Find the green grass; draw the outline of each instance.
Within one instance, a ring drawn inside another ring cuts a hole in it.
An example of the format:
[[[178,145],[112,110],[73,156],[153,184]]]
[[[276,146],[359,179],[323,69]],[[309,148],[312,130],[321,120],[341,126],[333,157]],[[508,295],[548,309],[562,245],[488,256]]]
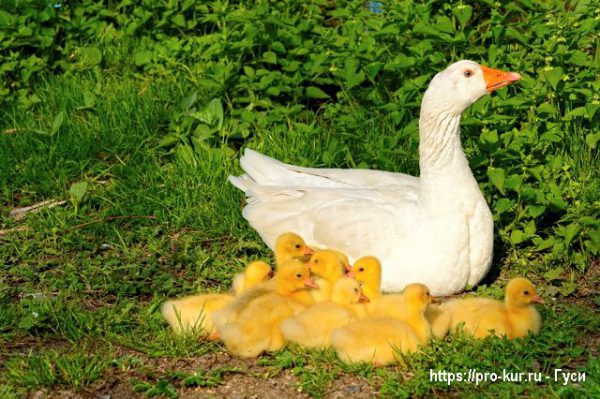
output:
[[[545,323],[540,336],[510,341],[495,338],[477,342],[461,336],[434,343],[421,354],[406,358],[406,365],[379,369],[366,365],[344,366],[331,351],[307,351],[294,346],[245,366],[218,365],[181,372],[175,362],[223,352],[221,344],[202,341],[198,336],[173,337],[158,311],[163,299],[200,291],[228,290],[233,275],[252,259],[272,256],[241,216],[242,194],[226,182],[227,175],[240,173],[239,153],[246,145],[287,162],[309,166],[364,167],[418,173],[418,135],[415,123],[421,91],[433,72],[449,62],[444,45],[431,37],[388,35],[396,40],[381,59],[391,68],[382,73],[381,86],[370,81],[351,87],[339,75],[328,76],[308,59],[301,61],[318,72],[297,83],[276,80],[280,86],[306,84],[341,88],[327,100],[271,94],[258,80],[246,83],[242,65],[270,69],[262,60],[267,41],[252,45],[250,50],[221,49],[236,56],[202,58],[197,48],[156,50],[155,33],[143,29],[132,38],[98,24],[99,38],[76,36],[80,43],[103,49],[101,65],[74,64],[73,68],[55,66],[50,73],[39,72],[19,82],[16,94],[0,101],[0,247],[0,397],[18,397],[40,390],[72,389],[78,393],[118,374],[126,381],[130,392],[171,397],[190,387],[220,387],[233,373],[260,380],[292,375],[299,389],[314,397],[326,396],[333,383],[343,377],[367,382],[382,397],[593,397],[600,394],[598,260],[597,217],[600,213],[598,149],[590,144],[598,117],[568,119],[564,115],[578,107],[594,105],[594,81],[589,77],[598,67],[565,63],[568,73],[581,73],[581,83],[563,80],[550,90],[542,72],[546,39],[542,31],[524,46],[505,37],[498,39],[494,66],[513,64],[528,75],[519,87],[507,88],[475,104],[464,117],[462,134],[467,155],[497,220],[494,274],[476,292],[499,298],[507,277],[524,274],[534,280],[548,304],[540,308]],[[538,372],[552,377],[556,368],[586,373],[586,382],[566,384],[545,379],[539,383],[486,382],[479,384],[430,382],[429,370]],[[190,121],[182,102],[195,91],[199,107],[220,97],[227,117],[223,129],[202,143],[189,144],[198,121]],[[432,24],[441,7],[420,6],[396,15],[408,31],[418,23]],[[449,50],[454,57],[491,58],[490,43],[472,39],[472,48],[454,43]],[[347,58],[369,63],[378,46],[366,50],[342,48],[324,63],[339,66]],[[66,200],[65,204],[14,219],[9,211],[51,199]],[[241,64],[229,77],[232,86],[215,89],[213,80],[224,62]],[[341,14],[337,18],[351,18],[339,36],[360,35],[368,44],[369,30],[351,24],[363,22]],[[135,66],[136,50],[157,51],[157,62]],[[560,21],[569,45],[583,36]],[[413,66],[397,67],[396,52],[415,58]],[[263,101],[275,101],[273,107],[247,102],[250,89]],[[534,18],[540,30],[542,18],[568,18],[536,10]],[[503,182],[489,178],[490,166],[506,171]],[[177,146],[162,145],[166,135],[181,132]],[[78,182],[89,183],[79,200],[70,189]],[[233,39],[251,29],[241,22],[232,29]],[[487,27],[486,14],[475,6],[476,21]],[[336,37],[333,33],[317,45],[329,50]],[[558,126],[560,133],[546,141],[543,135]],[[532,206],[545,207],[540,216],[531,216]],[[180,152],[187,146],[194,149],[191,160]],[[161,9],[154,14],[167,21],[172,16]],[[321,29],[318,13],[311,11],[318,23],[308,36]],[[493,13],[494,24],[512,23]],[[546,103],[557,109],[541,113],[538,108]],[[181,41],[188,46],[196,35],[187,34]],[[53,53],[48,59],[60,60],[69,54]],[[556,57],[571,58],[573,49]],[[70,40],[79,32],[66,29]],[[584,49],[597,61],[599,53]],[[538,240],[554,240],[545,248]],[[500,213],[502,199],[510,205]],[[162,369],[153,361],[168,362]],[[490,40],[488,29],[480,34]]]
[[[173,107],[173,92],[158,83],[151,92],[140,95],[139,82],[108,77],[100,83],[86,73],[77,78],[47,78],[37,90],[43,105],[35,112],[12,112],[1,129],[14,126],[19,132],[1,136],[0,146],[5,162],[2,167],[3,183],[3,229],[24,225],[30,229],[1,237],[2,276],[0,282],[0,339],[4,343],[37,340],[27,352],[6,351],[2,354],[6,359],[0,383],[20,392],[41,387],[68,387],[78,389],[100,379],[107,370],[119,369],[119,358],[110,347],[128,348],[149,357],[191,357],[222,350],[219,344],[198,343],[198,337],[172,337],[157,310],[163,298],[198,291],[228,289],[232,276],[251,258],[271,256],[240,216],[241,195],[225,182],[227,174],[238,171],[236,164],[237,154],[229,149],[208,149],[196,167],[190,167],[169,155],[156,152],[157,142]],[[297,378],[300,390],[316,397],[324,396],[330,383],[344,373],[364,377],[385,396],[475,395],[482,396],[532,395],[537,397],[587,395],[598,391],[598,362],[589,339],[598,339],[599,318],[597,309],[565,303],[559,295],[542,309],[545,324],[541,336],[511,342],[497,339],[475,342],[463,337],[435,343],[421,355],[409,357],[407,366],[377,370],[367,366],[346,366],[337,361],[333,351],[311,352],[294,347],[258,360],[271,377],[288,370]],[[587,373],[586,383],[564,385],[545,381],[540,384],[490,383],[449,385],[429,382],[429,370],[465,371],[471,368],[481,370],[537,371],[550,375],[556,367]],[[255,145],[287,160],[308,164],[324,132],[318,131],[301,137],[275,134],[270,141],[257,140]],[[77,214],[71,203],[27,215],[24,221],[12,222],[7,210],[48,198],[69,198],[69,185],[79,180],[90,184]],[[158,380],[132,381],[132,390],[169,395],[184,385],[185,377],[164,374]],[[106,95],[96,98],[98,111],[77,111],[79,89],[100,84],[106,87]],[[375,148],[386,136],[373,121],[364,121],[366,148]],[[58,112],[65,112],[65,120],[58,135],[49,138],[32,130],[44,129]],[[500,298],[501,282],[480,291]],[[557,294],[537,275],[531,276],[541,283],[541,293]],[[60,349],[45,349],[59,343]],[[326,143],[334,139],[325,133]],[[106,220],[113,215],[124,219]]]

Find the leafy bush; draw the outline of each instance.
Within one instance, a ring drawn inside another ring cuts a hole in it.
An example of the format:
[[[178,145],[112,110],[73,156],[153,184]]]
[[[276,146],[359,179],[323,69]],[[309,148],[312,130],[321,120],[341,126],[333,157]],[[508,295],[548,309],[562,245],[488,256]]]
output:
[[[477,102],[462,119],[464,145],[481,188],[490,201],[503,248],[517,250],[526,259],[541,257],[546,266],[566,261],[583,271],[600,252],[600,188],[598,155],[600,94],[598,39],[600,10],[594,1],[535,1],[495,2],[397,1],[385,5],[384,14],[371,14],[362,1],[249,1],[102,1],[84,0],[73,4],[40,1],[20,2],[0,12],[0,94],[7,101],[25,108],[36,106],[35,83],[46,73],[75,74],[84,68],[97,72],[113,70],[150,82],[157,79],[170,81],[188,95],[177,100],[166,132],[155,140],[162,154],[174,153],[179,163],[196,164],[207,149],[227,151],[264,140],[269,133],[302,135],[312,131],[315,151],[309,164],[348,167],[377,167],[416,173],[419,102],[431,77],[454,60],[469,58],[494,67],[519,71],[525,76],[519,84]],[[377,147],[364,148],[362,135],[367,129],[382,136]],[[329,135],[326,147],[320,147],[318,134]]]

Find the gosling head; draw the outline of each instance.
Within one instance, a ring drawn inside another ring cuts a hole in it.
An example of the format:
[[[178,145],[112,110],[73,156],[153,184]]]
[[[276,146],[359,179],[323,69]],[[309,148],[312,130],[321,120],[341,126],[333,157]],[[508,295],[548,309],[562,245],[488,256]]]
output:
[[[409,308],[419,312],[424,311],[427,306],[435,300],[430,294],[430,290],[426,285],[418,283],[414,283],[406,286],[402,294],[406,304]]]
[[[310,257],[309,266],[312,273],[320,277],[332,282],[336,281],[344,275],[345,268],[343,263],[338,254],[333,251],[327,250],[321,250],[316,252]]]
[[[348,278],[340,278],[334,285],[332,293],[332,301],[341,305],[348,305],[369,302],[368,298],[362,293],[362,284],[354,279]]]
[[[314,253],[314,250],[308,246],[300,236],[294,233],[289,232],[281,235],[277,238],[275,249],[276,263],[281,264],[290,259],[298,259],[307,257]]]
[[[310,271],[307,264],[295,259],[290,259],[282,264],[274,278],[275,278],[276,289],[278,293],[285,295],[291,294],[298,291],[309,288],[319,288],[317,284],[310,278]]]
[[[511,279],[506,287],[506,293],[505,302],[508,307],[525,307],[530,305],[533,303],[543,304],[544,302],[542,298],[538,295],[534,286],[531,281],[525,278],[520,277]]]

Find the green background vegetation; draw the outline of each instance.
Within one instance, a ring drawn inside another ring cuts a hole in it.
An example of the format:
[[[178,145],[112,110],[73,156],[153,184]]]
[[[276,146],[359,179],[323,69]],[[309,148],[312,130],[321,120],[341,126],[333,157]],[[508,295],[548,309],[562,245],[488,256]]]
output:
[[[368,378],[382,395],[507,395],[567,396],[598,392],[598,296],[600,237],[600,129],[600,5],[595,1],[389,1],[382,15],[371,14],[361,1],[91,1],[65,2],[0,0],[0,230],[0,347],[0,394],[68,386],[76,390],[93,383],[111,370],[125,368],[117,348],[132,348],[146,356],[189,357],[218,350],[218,346],[170,336],[156,311],[163,298],[198,291],[227,289],[233,276],[248,260],[271,255],[241,216],[242,194],[225,182],[228,174],[239,174],[239,152],[247,146],[290,163],[316,167],[374,168],[418,174],[418,116],[421,97],[431,77],[455,60],[468,59],[523,74],[523,80],[475,103],[462,118],[462,139],[470,164],[495,217],[496,250],[493,270],[479,294],[500,297],[507,276],[526,275],[536,282],[549,304],[541,308],[546,324],[541,336],[513,342],[454,340],[438,343],[409,361],[410,379],[396,369],[345,368],[328,352],[308,354],[295,348],[260,360],[268,368],[294,371],[303,390],[317,397],[326,394],[328,383],[343,373]],[[428,369],[541,370],[550,374],[555,366],[587,372],[588,382],[564,386],[551,382],[537,384],[496,383],[479,386],[430,384]],[[132,383],[132,390],[173,396],[188,378],[171,374]],[[50,199],[64,199],[68,203],[16,219],[9,211]],[[221,384],[226,370],[199,377]]]

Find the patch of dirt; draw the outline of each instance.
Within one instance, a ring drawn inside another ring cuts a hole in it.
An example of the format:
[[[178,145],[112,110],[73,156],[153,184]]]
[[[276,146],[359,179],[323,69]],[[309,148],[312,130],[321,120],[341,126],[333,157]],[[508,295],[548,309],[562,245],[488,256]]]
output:
[[[181,399],[209,398],[264,399],[307,399],[311,397],[300,390],[298,378],[289,370],[274,370],[270,367],[258,365],[255,359],[242,359],[223,352],[213,353],[198,357],[184,358],[147,358],[134,351],[119,347],[118,352],[119,357],[135,359],[132,366],[124,365],[116,366],[106,371],[102,379],[80,390],[66,389],[38,390],[29,394],[28,399],[111,399],[124,398],[140,399],[148,397],[145,392],[134,392],[134,380],[143,381],[154,385],[160,379],[169,379],[169,374],[175,371],[191,374],[198,370],[210,371],[225,368],[234,368],[238,370],[225,372],[220,385],[209,387],[194,386],[185,387],[181,379],[173,378],[169,380],[177,391]],[[343,374],[330,384],[325,395],[326,398],[339,399],[349,397],[363,399],[375,397],[377,393],[366,378],[350,374]]]

